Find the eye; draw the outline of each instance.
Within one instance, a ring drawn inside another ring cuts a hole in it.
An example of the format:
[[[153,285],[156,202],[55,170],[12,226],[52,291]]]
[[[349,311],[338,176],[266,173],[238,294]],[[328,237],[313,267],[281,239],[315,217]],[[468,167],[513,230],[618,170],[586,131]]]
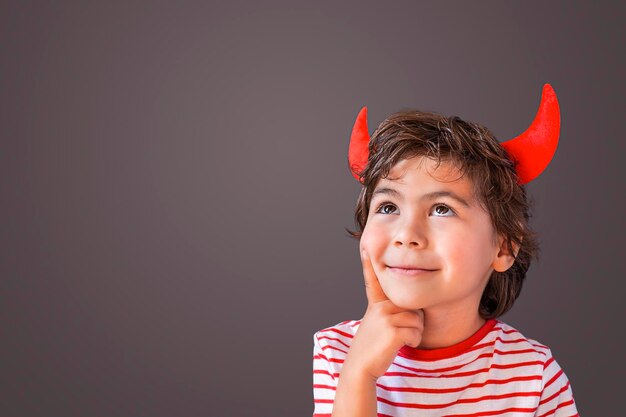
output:
[[[397,207],[394,205],[390,203],[386,202],[381,204],[380,204],[376,210],[376,213],[387,214],[392,214],[393,210]]]
[[[447,217],[455,215],[454,211],[451,208],[444,204],[439,203],[432,207],[434,208],[433,212],[437,214],[439,218],[440,217]]]

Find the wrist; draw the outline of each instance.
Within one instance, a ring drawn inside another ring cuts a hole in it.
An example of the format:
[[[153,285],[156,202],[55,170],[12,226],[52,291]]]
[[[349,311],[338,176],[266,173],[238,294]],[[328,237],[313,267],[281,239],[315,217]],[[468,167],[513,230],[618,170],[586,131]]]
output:
[[[375,386],[378,378],[371,374],[361,367],[357,365],[355,366],[345,361],[343,366],[340,372],[340,379],[353,381],[351,382],[361,384],[366,384]]]

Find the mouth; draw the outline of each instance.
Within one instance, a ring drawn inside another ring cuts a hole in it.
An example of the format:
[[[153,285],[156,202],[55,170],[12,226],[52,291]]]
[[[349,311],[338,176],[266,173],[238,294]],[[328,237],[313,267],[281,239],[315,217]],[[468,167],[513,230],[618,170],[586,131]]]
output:
[[[426,274],[437,270],[433,269],[427,269],[404,265],[392,266],[387,265],[388,270],[397,274],[409,276],[417,276]]]

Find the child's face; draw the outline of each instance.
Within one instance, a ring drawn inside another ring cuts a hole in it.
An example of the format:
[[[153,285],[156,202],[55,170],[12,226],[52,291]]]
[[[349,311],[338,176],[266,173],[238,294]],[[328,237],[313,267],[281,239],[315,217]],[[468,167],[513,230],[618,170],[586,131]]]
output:
[[[382,288],[390,300],[397,306],[412,310],[422,308],[439,309],[446,312],[477,314],[481,295],[493,269],[500,271],[507,270],[514,260],[499,250],[501,239],[497,239],[488,213],[483,210],[474,198],[472,182],[466,177],[459,179],[459,172],[451,163],[444,162],[435,170],[435,162],[428,158],[417,157],[401,161],[389,172],[389,177],[398,180],[380,179],[372,196],[368,218],[359,245],[368,252]],[[428,195],[441,192],[454,193],[466,202],[467,206],[451,197]],[[401,266],[423,269],[406,270],[393,268]]]

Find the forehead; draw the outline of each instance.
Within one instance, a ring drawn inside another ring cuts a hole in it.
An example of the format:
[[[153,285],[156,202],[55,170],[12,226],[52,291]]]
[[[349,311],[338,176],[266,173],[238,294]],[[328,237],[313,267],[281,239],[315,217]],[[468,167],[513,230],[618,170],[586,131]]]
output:
[[[419,156],[399,161],[391,168],[386,178],[380,178],[379,185],[384,182],[401,184],[409,182],[418,182],[424,185],[436,183],[440,183],[454,188],[458,190],[465,189],[468,194],[473,194],[473,183],[467,176],[463,174],[456,164],[450,161],[442,160],[438,162],[430,158]]]

